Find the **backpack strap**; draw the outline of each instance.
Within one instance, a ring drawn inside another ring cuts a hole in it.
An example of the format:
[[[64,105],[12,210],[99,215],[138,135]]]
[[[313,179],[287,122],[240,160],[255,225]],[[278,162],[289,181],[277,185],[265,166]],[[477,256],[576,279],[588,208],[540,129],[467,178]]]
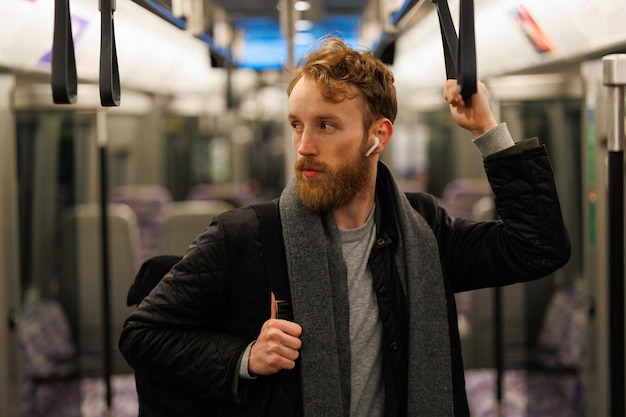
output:
[[[269,281],[269,287],[275,296],[277,309],[277,318],[289,320],[293,320],[293,314],[291,304],[291,298],[288,277],[285,251],[279,212],[278,199],[271,202],[252,205],[256,212],[259,221],[260,237],[263,248],[263,255],[266,273]]]

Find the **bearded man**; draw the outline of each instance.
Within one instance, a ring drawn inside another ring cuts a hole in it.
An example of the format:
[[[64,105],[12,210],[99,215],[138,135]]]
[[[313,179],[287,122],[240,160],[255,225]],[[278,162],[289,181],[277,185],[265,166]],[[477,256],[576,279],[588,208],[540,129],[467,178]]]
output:
[[[495,122],[483,83],[468,102],[459,97],[454,79],[447,82],[444,94],[455,122],[472,133],[493,190],[500,221],[478,222],[450,217],[433,196],[421,193],[404,194],[379,156],[391,140],[398,107],[392,72],[369,52],[356,50],[332,36],[310,53],[294,71],[288,89],[288,117],[297,158],[294,176],[276,202],[281,230],[280,242],[290,293],[292,320],[278,319],[265,262],[273,247],[267,246],[254,208],[248,207],[225,212],[214,219],[205,232],[197,237],[184,256],[127,319],[120,341],[121,352],[140,377],[150,383],[140,391],[140,416],[179,416],[433,417],[468,416],[454,292],[504,285],[541,278],[568,262],[570,249],[547,152],[536,138],[514,143],[505,125]]]

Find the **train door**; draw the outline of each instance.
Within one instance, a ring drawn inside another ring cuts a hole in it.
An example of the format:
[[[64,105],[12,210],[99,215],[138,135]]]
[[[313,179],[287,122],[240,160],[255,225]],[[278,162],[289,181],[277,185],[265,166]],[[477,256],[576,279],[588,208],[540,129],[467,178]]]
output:
[[[527,369],[528,364],[534,360],[538,347],[542,345],[546,330],[546,316],[556,296],[566,289],[574,289],[579,300],[586,296],[588,279],[583,276],[581,227],[582,221],[581,194],[582,170],[581,166],[582,120],[583,99],[581,77],[573,70],[567,69],[561,72],[528,76],[509,76],[489,80],[488,85],[494,111],[498,120],[506,122],[513,137],[517,139],[537,137],[540,143],[546,146],[550,155],[564,218],[571,237],[572,253],[570,262],[562,268],[549,276],[536,281],[505,287],[499,290],[499,297],[490,289],[473,292],[470,313],[472,331],[463,342],[464,361],[467,369],[494,368],[499,362],[504,370],[505,384],[509,384],[518,369]],[[541,406],[540,384],[530,378],[524,407],[528,415],[534,415]],[[584,411],[584,394],[577,392],[570,404],[581,416]],[[494,320],[496,299],[501,300],[499,309],[502,321],[498,324]],[[500,346],[495,343],[498,332],[500,328]],[[584,369],[584,360],[579,359],[579,369]],[[514,396],[507,401],[517,401]],[[507,396],[513,393],[507,389]]]
[[[523,138],[536,136],[547,148],[550,154],[564,219],[569,232],[572,246],[570,262],[547,278],[524,284],[521,288],[522,307],[526,321],[524,340],[526,358],[532,358],[532,352],[544,343],[545,338],[552,337],[544,332],[549,329],[549,307],[557,295],[569,291],[575,292],[577,301],[586,298],[588,278],[582,272],[582,210],[580,202],[582,198],[582,169],[581,165],[582,139],[582,111],[583,105],[582,82],[576,68],[564,68],[558,72],[526,76],[503,77],[493,81],[491,88],[495,100],[499,103],[500,119],[507,122],[514,137]],[[575,389],[571,395],[566,395],[571,407],[579,413],[585,415],[585,391]],[[572,355],[572,366],[584,373],[584,355]],[[528,413],[532,415],[535,403],[541,396],[529,395]],[[571,326],[581,332],[585,332],[585,321],[578,322],[572,319],[565,319],[576,324]],[[504,292],[503,305],[509,300]],[[575,346],[575,351],[581,347]],[[569,343],[579,345],[573,341]]]
[[[589,387],[588,416],[610,416],[618,415],[620,410],[612,410],[613,401],[624,401],[624,393],[613,393],[615,388],[612,384],[613,365],[611,361],[610,345],[613,334],[619,334],[619,329],[611,329],[610,322],[609,243],[609,228],[613,226],[608,221],[608,166],[609,150],[608,146],[609,112],[613,111],[610,101],[607,87],[603,85],[603,65],[601,59],[585,61],[581,65],[581,72],[584,78],[585,94],[584,142],[582,148],[584,152],[583,168],[584,176],[584,191],[582,200],[584,213],[583,230],[583,250],[584,274],[589,277],[588,287],[591,303],[591,313],[589,322],[587,387]]]

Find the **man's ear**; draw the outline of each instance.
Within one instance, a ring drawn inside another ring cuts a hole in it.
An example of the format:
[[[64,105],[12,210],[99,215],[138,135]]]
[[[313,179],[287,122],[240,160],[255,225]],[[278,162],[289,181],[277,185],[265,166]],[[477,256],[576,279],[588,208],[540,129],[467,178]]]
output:
[[[385,118],[381,118],[374,122],[371,131],[373,136],[379,138],[380,142],[379,146],[377,148],[377,152],[382,152],[387,145],[393,133],[393,123],[389,119]]]

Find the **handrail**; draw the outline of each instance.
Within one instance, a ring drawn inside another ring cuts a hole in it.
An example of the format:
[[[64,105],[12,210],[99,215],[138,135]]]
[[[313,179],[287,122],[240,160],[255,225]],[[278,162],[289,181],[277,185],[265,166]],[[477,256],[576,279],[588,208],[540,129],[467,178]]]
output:
[[[155,15],[168,22],[180,29],[185,30],[187,29],[187,22],[182,18],[173,15],[170,9],[164,6],[156,1],[152,0],[132,0],[137,4]]]
[[[421,0],[405,0],[402,6],[391,15],[391,24],[396,25],[416,7]]]
[[[610,417],[626,416],[626,406],[624,397],[626,365],[624,355],[625,349],[624,286],[624,253],[625,249],[624,234],[624,151],[625,147],[624,138],[624,124],[625,108],[624,104],[626,81],[626,54],[611,54],[602,57],[603,69],[603,84],[607,87],[609,100],[608,135],[607,141],[608,159],[608,184],[607,215],[608,237],[608,288],[609,344],[610,386],[609,391]]]
[[[133,2],[149,11],[155,15],[168,22],[174,26],[182,30],[187,30],[188,24],[185,19],[174,15],[169,8],[166,7],[153,0],[133,0]],[[213,37],[205,32],[202,33],[195,36],[206,44],[207,44],[209,48],[212,61],[219,61],[215,66],[222,67],[230,65],[230,66],[234,66],[235,64],[232,57],[232,52],[230,48],[217,45]]]

